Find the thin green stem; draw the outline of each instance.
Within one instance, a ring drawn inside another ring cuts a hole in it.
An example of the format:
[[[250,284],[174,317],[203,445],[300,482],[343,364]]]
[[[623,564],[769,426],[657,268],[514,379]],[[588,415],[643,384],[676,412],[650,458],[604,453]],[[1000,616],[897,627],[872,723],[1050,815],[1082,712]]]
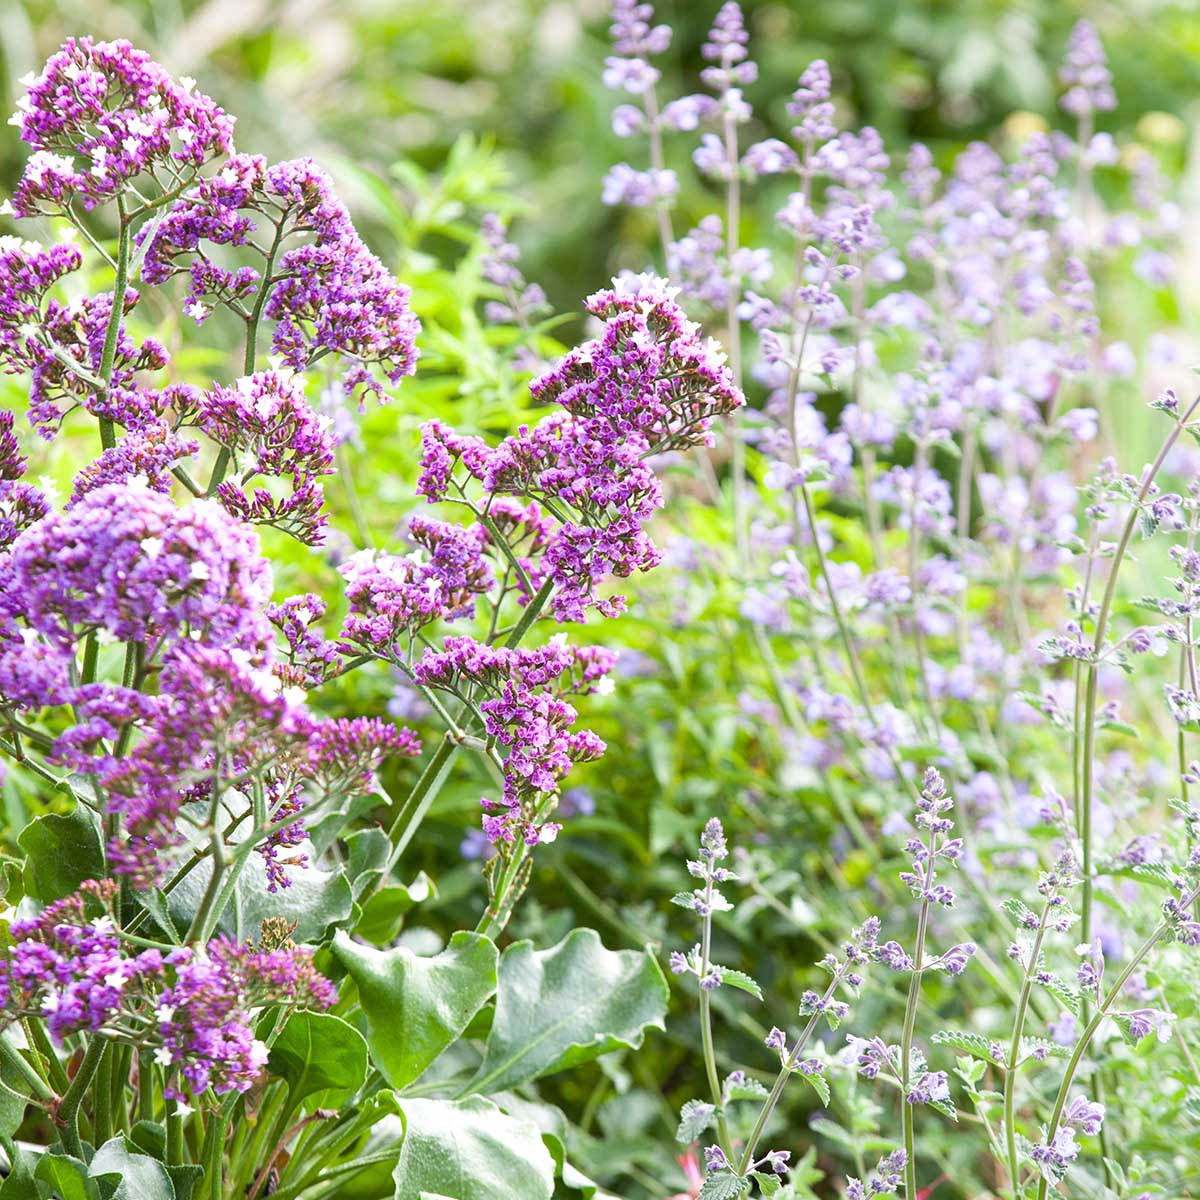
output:
[[[107,393],[112,381],[128,276],[131,236],[130,223],[123,197],[118,197],[119,228],[111,311],[105,334],[99,372],[99,379]],[[112,418],[101,416],[99,420],[102,449],[110,449],[116,445],[115,428]]]
[[[832,998],[841,979],[840,975],[835,975],[825,992],[820,1005],[813,1013],[791,1052],[785,1061],[747,1139],[738,1173],[744,1176],[753,1161],[753,1155],[766,1124],[777,1105],[785,1087],[817,1025],[825,1005]]]
[[[1158,924],[1148,938],[1126,964],[1083,1031],[1068,1062],[1056,1098],[1051,1120],[1047,1128],[1047,1139],[1052,1141],[1058,1129],[1069,1092],[1083,1056],[1093,1037],[1109,1010],[1129,979],[1168,929],[1168,922],[1164,921]],[[1048,1180],[1044,1175],[1039,1182],[1038,1200],[1046,1200],[1048,1189]],[[1200,887],[1183,899],[1181,907],[1188,908],[1200,895]]]
[[[712,903],[713,881],[710,875],[706,882],[705,897],[705,915],[703,920],[699,980],[699,1003],[703,1058],[710,1092],[717,1112],[718,1132],[721,1147],[726,1154],[732,1154],[732,1145],[723,1106],[721,1087],[717,1070],[713,1038],[710,994],[705,985],[711,962]]]
[[[1004,1084],[1004,1120],[1006,1135],[1010,1183],[1015,1197],[1020,1195],[1019,1174],[1019,1162],[1016,1140],[1015,1117],[1015,1085],[1020,1063],[1020,1044],[1029,1003],[1051,907],[1049,896],[1042,912],[1036,936],[1030,954],[1016,1012]]]
[[[1200,395],[1198,395],[1175,424],[1152,464],[1147,468],[1116,548],[1097,616],[1086,688],[1082,784],[1081,826],[1083,886],[1081,920],[1082,941],[1087,942],[1091,939],[1093,896],[1092,852],[1092,807],[1094,776],[1095,733],[1099,666],[1108,624],[1115,598],[1119,572],[1144,503],[1157,475],[1179,436],[1200,405]]]

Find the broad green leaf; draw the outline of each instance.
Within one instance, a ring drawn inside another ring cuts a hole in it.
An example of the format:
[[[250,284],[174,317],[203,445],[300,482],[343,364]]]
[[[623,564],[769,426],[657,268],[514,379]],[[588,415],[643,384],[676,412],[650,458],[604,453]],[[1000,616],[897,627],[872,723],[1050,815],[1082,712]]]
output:
[[[348,854],[348,873],[355,899],[358,900],[368,892],[387,869],[387,862],[391,847],[390,840],[382,829],[373,827],[349,833],[344,839]]]
[[[17,840],[27,856],[24,875],[26,892],[46,904],[74,893],[83,880],[99,878],[104,874],[104,856],[98,819],[90,809],[79,803],[69,814],[50,814],[37,818],[24,829]]]
[[[513,943],[500,959],[496,1012],[480,1069],[467,1090],[485,1092],[508,1089],[535,1078],[583,1063],[616,1049],[640,1047],[646,1027],[661,1028],[669,996],[666,980],[654,957],[648,951],[607,951],[594,930],[576,929],[549,951],[536,951],[530,942]]]
[[[395,1184],[394,1200],[420,1200],[431,1195],[454,1200],[551,1200],[554,1190],[554,1162],[534,1123],[510,1117],[482,1096],[459,1101],[398,1098],[396,1103],[405,1124],[405,1137],[393,1176]]]
[[[88,1176],[88,1166],[79,1159],[63,1154],[45,1154],[39,1158],[34,1173],[35,1179],[49,1187],[53,1195],[63,1200],[99,1200],[100,1192],[97,1182]]]
[[[89,1178],[98,1181],[104,1200],[176,1200],[176,1193],[166,1169],[154,1159],[131,1151],[123,1137],[118,1136],[105,1143],[97,1150],[88,1167]]]
[[[437,890],[432,880],[422,870],[409,885],[399,884],[386,886],[376,891],[363,901],[361,917],[353,929],[356,935],[376,945],[386,944],[395,939],[403,925],[405,916],[415,906],[436,896]]]
[[[462,1033],[495,992],[497,979],[497,951],[493,941],[468,931],[455,933],[448,947],[437,955],[423,959],[403,946],[383,951],[357,944],[342,931],[337,932],[333,946],[334,953],[358,986],[361,1004],[367,1019],[367,1038],[373,1060],[393,1088],[402,1088],[419,1077]]]
[[[13,1136],[23,1120],[30,1098],[28,1086],[15,1070],[7,1069],[0,1069],[0,1138],[7,1139]]]
[[[292,1014],[271,1047],[268,1068],[287,1082],[292,1104],[298,1103],[315,1092],[334,1090],[344,1094],[356,1091],[365,1080],[368,1066],[367,1047],[360,1033],[345,1021],[331,1014],[299,1011]]]
[[[234,900],[218,922],[218,931],[242,939],[257,939],[263,919],[277,917],[296,924],[291,937],[300,945],[322,941],[331,926],[341,923],[350,915],[353,901],[350,886],[343,869],[326,870],[317,864],[291,870],[291,886],[270,893],[263,860],[256,852],[250,858],[238,882]],[[211,875],[211,864],[206,860],[189,873],[170,894],[170,913],[178,928],[188,928]]]

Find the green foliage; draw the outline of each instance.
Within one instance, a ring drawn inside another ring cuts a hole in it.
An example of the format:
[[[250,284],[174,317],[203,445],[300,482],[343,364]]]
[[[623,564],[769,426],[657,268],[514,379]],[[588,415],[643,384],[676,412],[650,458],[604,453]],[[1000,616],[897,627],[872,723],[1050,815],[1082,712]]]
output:
[[[462,1033],[495,992],[497,976],[497,952],[493,941],[474,933],[456,932],[447,948],[431,958],[421,958],[402,946],[384,952],[356,944],[340,930],[333,943],[334,953],[355,982],[367,1024],[367,1039],[375,1062],[392,1087],[401,1088],[417,1079]]]
[[[394,1175],[395,1187],[394,1200],[423,1200],[436,1196],[445,1200],[550,1200],[554,1190],[554,1163],[535,1124],[509,1116],[483,1097],[472,1097],[465,1100],[397,1100],[396,1107],[404,1122],[404,1140]]]
[[[647,1028],[662,1028],[668,995],[666,980],[650,952],[606,951],[594,930],[577,928],[551,950],[537,951],[530,942],[516,942],[500,957],[496,1011],[483,1060],[470,1088],[485,1093],[504,1089],[584,1063],[619,1048],[638,1049]]]

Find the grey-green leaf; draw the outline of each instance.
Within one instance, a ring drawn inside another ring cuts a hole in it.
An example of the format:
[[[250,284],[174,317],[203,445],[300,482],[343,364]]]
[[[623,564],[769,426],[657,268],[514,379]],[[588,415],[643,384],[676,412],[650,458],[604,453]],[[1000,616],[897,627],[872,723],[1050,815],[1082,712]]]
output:
[[[705,1181],[703,1186],[697,1196],[697,1200],[732,1200],[750,1189],[751,1183],[750,1179],[722,1172],[718,1174],[710,1174]]]
[[[83,880],[99,878],[104,874],[104,856],[98,820],[93,812],[79,802],[69,814],[50,814],[37,818],[24,829],[17,840],[27,857],[24,875],[28,895],[47,903],[60,899],[74,892]]]
[[[268,1068],[287,1082],[292,1102],[297,1103],[316,1092],[335,1090],[344,1096],[360,1088],[366,1077],[368,1063],[366,1042],[358,1031],[339,1017],[324,1013],[299,1011],[292,1014],[271,1047]]]
[[[722,985],[732,987],[747,993],[759,1000],[763,998],[760,986],[751,976],[738,970],[722,966],[717,968],[720,972]]]
[[[97,1150],[88,1167],[89,1176],[98,1182],[107,1200],[176,1200],[174,1187],[165,1168],[154,1159],[131,1151],[123,1137],[118,1136],[105,1143]]]
[[[340,930],[333,943],[333,951],[358,986],[361,1004],[367,1019],[367,1039],[373,1060],[393,1088],[402,1088],[419,1077],[462,1033],[496,990],[498,953],[494,943],[484,936],[466,932],[455,933],[448,947],[437,955],[423,959],[403,946],[383,951],[357,944]]]
[[[675,1140],[686,1145],[692,1143],[708,1128],[716,1121],[716,1109],[714,1104],[695,1099],[684,1102],[680,1112],[680,1119]]]
[[[481,1096],[458,1101],[399,1098],[396,1103],[405,1124],[405,1136],[394,1175],[394,1200],[421,1200],[432,1195],[450,1200],[551,1200],[554,1190],[554,1162],[533,1122],[512,1118]]]
[[[646,951],[608,951],[595,931],[578,928],[552,949],[537,952],[529,941],[511,944],[500,960],[496,1012],[481,1066],[468,1091],[489,1092],[513,1088],[522,1083],[588,1061],[619,1048],[638,1048],[648,1027],[662,1028],[668,1000],[668,984],[653,955]]]

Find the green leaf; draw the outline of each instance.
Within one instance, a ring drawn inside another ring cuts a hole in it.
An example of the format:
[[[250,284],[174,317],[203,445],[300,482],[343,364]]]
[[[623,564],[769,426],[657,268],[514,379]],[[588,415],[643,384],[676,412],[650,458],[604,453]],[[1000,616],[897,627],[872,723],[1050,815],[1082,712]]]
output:
[[[1031,1056],[1035,1050],[1041,1051],[1041,1058],[1071,1058],[1072,1051],[1070,1047],[1061,1045],[1045,1039],[1033,1037],[1022,1037],[1020,1045],[1020,1055],[1022,1059]]]
[[[948,1045],[990,1062],[996,1063],[1001,1061],[993,1055],[990,1040],[977,1033],[960,1031],[941,1030],[934,1033],[931,1038],[933,1044]]]
[[[420,1200],[431,1195],[454,1200],[551,1200],[554,1190],[554,1161],[534,1123],[508,1116],[485,1098],[476,1096],[460,1101],[397,1098],[394,1102],[405,1123],[405,1136],[393,1178],[395,1185],[394,1200]]]
[[[777,1196],[782,1191],[782,1183],[779,1176],[773,1173],[752,1172],[753,1178],[758,1183],[761,1195],[765,1197]]]
[[[831,1100],[831,1092],[829,1084],[823,1073],[801,1076],[810,1084],[817,1093],[824,1107],[828,1107]]]
[[[1056,976],[1050,974],[1042,983],[1074,1016],[1078,1017],[1081,1009],[1081,998],[1080,993],[1066,984]]]
[[[947,1100],[929,1100],[929,1106],[936,1109],[953,1120],[957,1122],[957,1112],[953,1103]]]
[[[287,1082],[291,1103],[296,1104],[316,1092],[335,1090],[345,1095],[357,1090],[365,1081],[368,1064],[366,1043],[356,1029],[336,1015],[299,1010],[291,1015],[271,1047],[268,1060],[268,1068]]]
[[[100,1192],[97,1182],[89,1177],[87,1165],[79,1159],[63,1154],[45,1154],[39,1158],[34,1173],[35,1179],[49,1186],[53,1195],[63,1200],[99,1200]]]
[[[715,1123],[717,1111],[713,1104],[696,1099],[692,1099],[684,1103],[680,1111],[680,1120],[676,1134],[676,1141],[686,1145],[695,1142],[704,1131]]]
[[[552,949],[537,952],[529,941],[513,943],[500,960],[495,1018],[486,1045],[484,1060],[469,1089],[481,1092],[502,1090],[588,1061],[619,1048],[639,1048],[646,1027],[662,1028],[668,1000],[668,983],[650,951],[610,951],[604,948],[596,931],[578,928]]]
[[[367,1020],[367,1040],[374,1061],[392,1087],[402,1088],[420,1076],[459,1036],[496,990],[498,953],[493,942],[480,934],[455,932],[448,947],[434,957],[422,958],[402,946],[384,952],[357,944],[340,930],[333,943],[334,954],[354,979]]]
[[[17,840],[27,857],[24,874],[26,891],[32,897],[46,903],[60,899],[76,891],[81,881],[103,877],[105,864],[99,824],[94,812],[78,802],[69,814],[50,814],[37,818],[24,829]]]
[[[359,900],[371,888],[387,869],[387,862],[391,847],[387,834],[380,828],[372,827],[347,834],[344,839],[348,855],[348,874],[355,900]]]
[[[123,1137],[118,1136],[105,1143],[97,1151],[88,1168],[88,1175],[99,1183],[104,1200],[176,1200],[175,1190],[166,1169],[154,1159],[131,1151]]]
[[[732,1082],[727,1078],[724,1088],[724,1095],[727,1101],[750,1100],[765,1099],[769,1094],[767,1088],[757,1080],[747,1077],[739,1082]]]
[[[760,986],[752,977],[743,972],[722,966],[715,968],[720,972],[722,984],[729,986],[750,994],[761,1001],[763,998]]]
[[[299,944],[310,944],[322,941],[330,927],[344,921],[351,913],[353,898],[344,869],[340,865],[329,871],[315,863],[291,873],[291,885],[274,893],[269,891],[263,859],[256,853],[251,856],[238,881],[234,900],[218,922],[218,931],[242,940],[258,938],[263,919],[279,918],[296,924],[291,937]],[[169,897],[171,916],[179,929],[188,929],[211,875],[211,863],[205,860],[178,884]]]
[[[408,886],[403,884],[391,885],[378,889],[363,903],[362,914],[354,930],[355,934],[377,945],[388,943],[395,939],[403,925],[405,915],[415,906],[436,896],[437,890],[432,880],[422,870]]]
[[[697,1200],[731,1200],[749,1190],[752,1181],[748,1178],[741,1177],[724,1172],[709,1175],[697,1196]]]

